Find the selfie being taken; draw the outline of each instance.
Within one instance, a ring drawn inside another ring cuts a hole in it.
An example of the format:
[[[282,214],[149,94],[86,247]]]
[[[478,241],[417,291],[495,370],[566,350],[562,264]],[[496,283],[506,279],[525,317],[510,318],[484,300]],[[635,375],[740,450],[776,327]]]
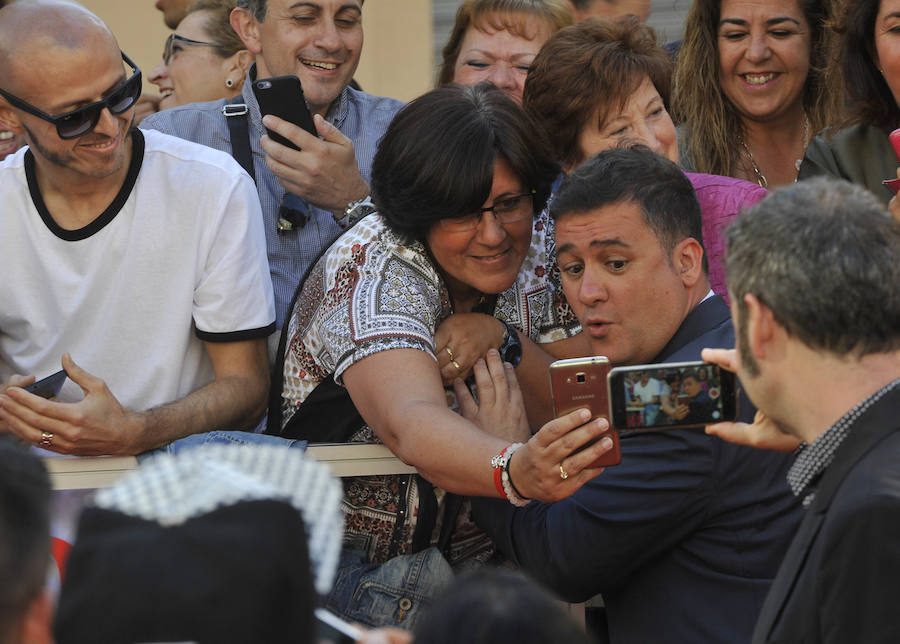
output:
[[[900,93],[900,0],[146,0],[0,0],[0,426],[0,577],[0,643],[173,641],[440,644],[459,641],[522,644],[735,644],[899,642],[900,514]]]

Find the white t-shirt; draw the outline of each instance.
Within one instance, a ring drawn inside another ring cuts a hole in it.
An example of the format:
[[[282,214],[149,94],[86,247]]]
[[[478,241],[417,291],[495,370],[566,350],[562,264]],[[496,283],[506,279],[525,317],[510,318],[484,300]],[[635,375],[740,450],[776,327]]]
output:
[[[649,403],[653,402],[653,397],[658,397],[661,393],[660,381],[654,378],[649,378],[647,384],[643,385],[640,380],[636,382],[633,389],[635,398],[644,402]],[[659,400],[656,401],[658,404]]]
[[[180,398],[213,380],[212,365],[201,341],[224,342],[266,337],[274,328],[274,306],[258,197],[249,177],[228,154],[153,131],[134,131],[132,162],[123,187],[111,205],[87,227],[69,232],[59,227],[48,214],[35,179],[33,155],[26,147],[0,163],[0,342],[0,383],[14,373],[44,377],[60,369],[61,355],[67,351],[82,368],[105,381],[118,400],[128,408],[141,410]],[[81,399],[81,389],[68,380],[60,397],[63,401]]]

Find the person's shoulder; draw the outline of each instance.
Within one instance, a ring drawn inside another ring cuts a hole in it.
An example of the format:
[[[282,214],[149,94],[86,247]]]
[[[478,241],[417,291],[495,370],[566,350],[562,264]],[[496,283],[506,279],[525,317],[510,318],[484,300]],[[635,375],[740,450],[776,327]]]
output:
[[[405,103],[396,99],[374,95],[348,86],[346,90],[349,101],[363,111],[369,111],[389,114],[392,116],[404,107]]]
[[[145,141],[144,156],[144,164],[167,163],[189,164],[193,166],[191,172],[204,171],[214,174],[238,175],[243,171],[231,155],[208,146],[174,135],[151,129],[147,130],[141,129]],[[195,176],[185,171],[182,176],[188,180],[195,180]]]
[[[206,143],[207,139],[219,137],[223,134],[227,137],[227,124],[223,115],[222,109],[226,102],[225,98],[214,101],[187,104],[157,112],[146,117],[140,124],[141,130],[155,130],[200,143]]]
[[[0,172],[4,172],[6,174],[20,172],[24,167],[24,162],[26,151],[28,150],[28,146],[24,146],[11,153],[0,161]]]
[[[692,184],[702,206],[705,200],[726,201],[733,201],[745,204],[754,204],[769,194],[768,190],[755,183],[738,178],[704,173],[684,172]]]
[[[720,295],[714,295],[700,302],[689,312],[676,332],[656,360],[667,363],[700,360],[701,349],[708,347],[732,347],[734,342],[734,331],[728,306]]]
[[[863,141],[880,141],[886,137],[887,133],[881,128],[877,126],[869,124],[855,124],[841,129],[827,129],[819,135],[814,138],[813,142],[821,144],[824,143],[832,147],[844,145],[851,143]]]

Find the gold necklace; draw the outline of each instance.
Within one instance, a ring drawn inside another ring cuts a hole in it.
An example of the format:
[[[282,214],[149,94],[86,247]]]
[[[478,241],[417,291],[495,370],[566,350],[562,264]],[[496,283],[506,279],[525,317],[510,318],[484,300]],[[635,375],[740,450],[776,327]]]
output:
[[[758,185],[764,188],[768,189],[768,181],[761,171],[744,139],[742,134],[739,133],[738,140],[747,156],[753,171],[756,176]],[[804,114],[804,124],[803,147],[802,155],[805,155],[805,151],[809,143],[809,118]],[[804,156],[802,156],[794,161],[794,166],[799,176],[800,167]],[[794,181],[796,184],[797,176]]]

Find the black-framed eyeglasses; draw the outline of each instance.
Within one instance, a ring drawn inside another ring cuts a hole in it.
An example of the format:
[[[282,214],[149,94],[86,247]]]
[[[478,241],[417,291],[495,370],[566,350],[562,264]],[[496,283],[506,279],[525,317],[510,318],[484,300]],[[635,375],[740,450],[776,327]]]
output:
[[[221,48],[221,44],[216,43],[196,40],[185,37],[173,32],[166,38],[163,55],[163,62],[168,66],[174,53],[174,47],[176,43],[189,46],[205,46],[217,48]]]
[[[533,217],[533,198],[535,190],[519,194],[509,195],[498,200],[488,207],[480,208],[478,212],[458,217],[439,219],[438,224],[444,229],[453,232],[463,232],[477,228],[485,212],[492,212],[496,220],[501,224],[512,224]]]
[[[13,106],[55,125],[58,136],[62,139],[73,139],[88,133],[96,127],[102,112],[106,108],[114,115],[121,114],[134,106],[142,91],[141,71],[124,52],[120,52],[124,62],[132,68],[133,72],[132,76],[111,91],[104,99],[59,115],[50,115],[0,88],[0,94]]]

